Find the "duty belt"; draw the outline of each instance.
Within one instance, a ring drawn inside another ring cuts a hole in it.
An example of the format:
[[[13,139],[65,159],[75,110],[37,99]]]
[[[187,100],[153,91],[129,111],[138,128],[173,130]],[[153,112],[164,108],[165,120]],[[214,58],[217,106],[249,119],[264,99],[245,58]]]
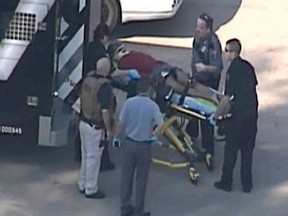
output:
[[[135,143],[144,144],[146,144],[151,145],[151,142],[149,140],[141,141],[136,140],[131,138],[127,136],[126,139]]]
[[[90,125],[93,129],[97,130],[105,128],[102,126],[104,125],[92,123],[90,120],[85,117],[86,116],[81,115],[80,118],[81,120]]]

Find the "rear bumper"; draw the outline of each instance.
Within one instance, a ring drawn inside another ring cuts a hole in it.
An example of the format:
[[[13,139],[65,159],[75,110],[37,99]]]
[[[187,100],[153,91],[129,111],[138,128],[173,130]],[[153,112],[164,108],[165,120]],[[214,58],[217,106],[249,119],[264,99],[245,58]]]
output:
[[[168,7],[166,7],[161,11],[148,11],[150,12],[144,11],[123,11],[122,16],[122,23],[133,21],[141,21],[150,20],[165,19],[173,17],[176,14],[183,2],[183,0],[174,0],[175,3],[171,3],[169,6],[169,10]]]

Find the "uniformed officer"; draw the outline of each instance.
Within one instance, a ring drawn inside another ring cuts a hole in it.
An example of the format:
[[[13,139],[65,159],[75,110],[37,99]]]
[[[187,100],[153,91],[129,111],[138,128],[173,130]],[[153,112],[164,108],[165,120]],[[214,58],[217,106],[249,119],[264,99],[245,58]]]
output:
[[[138,95],[135,96],[128,99],[124,104],[119,117],[119,121],[116,128],[115,137],[119,138],[121,131],[125,131],[126,138],[123,145],[123,155],[121,181],[121,216],[150,216],[150,212],[144,212],[144,203],[149,170],[150,166],[152,149],[151,143],[151,139],[153,136],[153,131],[156,127],[160,128],[164,122],[158,105],[148,97],[149,83],[148,79],[141,78],[137,84],[137,89]],[[136,174],[136,179],[135,208],[131,204],[133,186],[134,174]]]
[[[204,13],[199,16],[197,20],[197,25],[196,29],[195,38],[193,42],[192,55],[192,64],[191,62],[192,75],[198,82],[202,84],[217,90],[221,76],[221,72],[223,68],[222,55],[222,50],[221,45],[217,36],[212,30],[213,24],[213,20],[208,14]],[[208,170],[212,171],[214,168],[213,156],[214,154],[214,131],[212,126],[208,122],[200,121],[202,136],[202,148],[204,148],[206,157],[206,165]],[[187,131],[190,136],[196,138],[199,132],[199,121],[195,119],[190,121],[187,126]]]
[[[78,183],[80,192],[85,193],[87,198],[91,198],[100,199],[105,197],[105,194],[98,189],[98,178],[102,153],[106,143],[106,135],[107,133],[108,139],[112,137],[112,126],[113,113],[115,106],[115,98],[112,92],[112,87],[110,82],[107,77],[109,76],[110,70],[110,60],[107,58],[102,58],[97,62],[96,71],[93,71],[86,76],[83,82],[80,95],[81,107],[81,112],[79,128],[81,140],[81,149],[82,157],[80,173],[80,177]]]
[[[253,186],[252,181],[252,166],[253,150],[255,146],[255,142],[257,130],[258,108],[258,102],[256,88],[257,84],[257,80],[253,66],[247,61],[243,59],[239,56],[241,51],[241,42],[237,39],[231,39],[226,42],[226,47],[225,49],[227,60],[232,61],[227,73],[226,88],[226,96],[221,102],[220,106],[226,106],[226,105],[232,97],[233,99],[231,103],[232,111],[231,109],[232,117],[226,120],[226,142],[224,152],[224,161],[222,171],[222,176],[220,181],[215,183],[215,188],[230,192],[232,189],[233,172],[237,157],[238,151],[241,150],[241,179],[243,191],[247,193],[251,191]],[[215,115],[217,118],[217,113]]]
[[[99,59],[103,58],[108,57],[107,51],[106,48],[107,47],[109,43],[109,39],[110,31],[108,26],[104,23],[99,23],[101,24],[98,24],[94,32],[93,41],[87,44],[84,49],[84,66],[83,77],[86,77],[87,75],[90,71],[95,69],[95,66]],[[101,159],[101,162],[100,171],[107,171],[115,169],[115,165],[111,160],[108,148],[108,145],[105,145]],[[74,156],[76,161],[81,161],[81,147],[80,142],[81,144],[79,132],[77,132],[77,133],[74,137],[75,152],[75,156]],[[72,123],[77,124],[78,115],[79,114],[75,113],[73,118],[72,119]]]

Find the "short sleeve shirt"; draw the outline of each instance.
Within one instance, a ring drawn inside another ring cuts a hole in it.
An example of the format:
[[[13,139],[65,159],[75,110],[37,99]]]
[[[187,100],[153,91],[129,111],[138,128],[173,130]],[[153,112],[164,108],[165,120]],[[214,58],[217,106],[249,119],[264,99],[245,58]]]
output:
[[[139,52],[134,51],[130,51],[130,53],[124,56],[119,60],[118,64],[118,68],[121,69],[136,69],[142,77],[146,77],[149,78],[156,67],[161,65],[164,63],[163,62],[156,60],[152,57],[149,55]]]
[[[242,58],[238,57],[232,61],[230,66],[227,72],[226,79],[226,84],[225,95],[233,96],[232,111],[232,115],[242,115],[245,110],[254,109],[258,107],[258,100],[257,96],[256,87],[258,83],[254,68],[248,61],[242,59]]]
[[[83,77],[85,77],[91,70],[95,70],[96,63],[99,59],[104,57],[108,57],[107,51],[104,45],[99,41],[95,41],[90,43],[84,48],[84,72]]]
[[[147,141],[152,136],[154,127],[157,125],[159,126],[163,124],[163,118],[159,108],[157,104],[148,97],[146,96],[136,96],[126,100],[123,106],[119,116],[119,121],[124,123],[125,127],[125,132],[126,136],[134,140],[139,141]]]
[[[220,76],[216,77],[210,74],[203,72],[198,72],[196,69],[195,64],[198,63],[203,63],[203,64],[216,66],[220,72],[221,72],[223,68],[222,53],[222,49],[221,44],[216,34],[212,33],[207,39],[202,40],[198,40],[194,39],[193,43],[192,54],[192,61],[191,66],[193,77],[199,82],[205,85],[213,88],[217,88],[216,84],[218,85],[219,79],[220,81]]]

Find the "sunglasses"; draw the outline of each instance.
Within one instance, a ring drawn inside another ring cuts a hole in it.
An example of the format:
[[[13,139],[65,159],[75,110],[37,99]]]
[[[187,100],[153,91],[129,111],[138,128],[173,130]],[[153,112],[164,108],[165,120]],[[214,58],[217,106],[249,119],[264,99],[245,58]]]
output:
[[[122,47],[118,49],[115,53],[119,53],[124,52],[126,51],[124,47]]]

